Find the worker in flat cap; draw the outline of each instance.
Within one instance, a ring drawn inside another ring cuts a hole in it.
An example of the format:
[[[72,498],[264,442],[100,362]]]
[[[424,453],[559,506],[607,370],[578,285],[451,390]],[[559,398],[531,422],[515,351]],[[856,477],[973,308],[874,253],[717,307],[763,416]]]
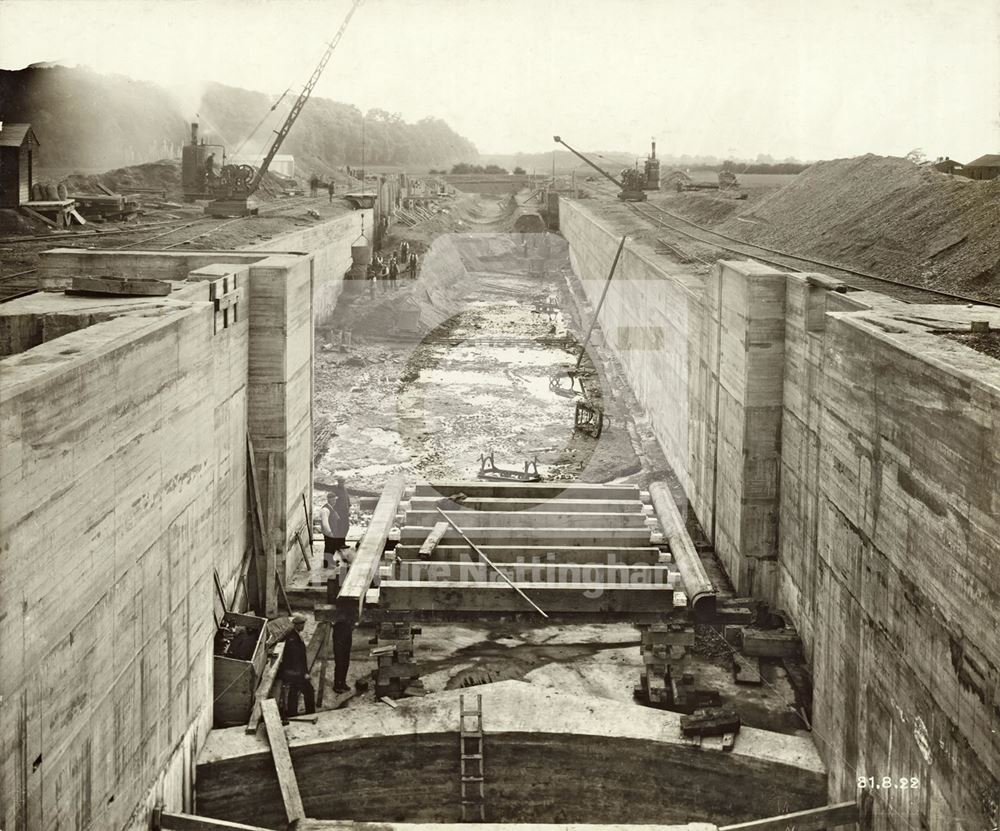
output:
[[[354,619],[339,612],[334,619],[332,630],[332,640],[334,659],[334,692],[341,695],[350,691],[350,687],[347,683],[353,640],[353,633],[355,626]],[[328,601],[332,604],[336,603],[336,599],[340,592],[342,580],[346,579],[348,567],[342,563],[335,576],[331,577],[328,582]]]
[[[301,636],[306,620],[302,615],[297,614],[292,617],[293,627],[286,636],[281,668],[279,676],[285,688],[285,709],[283,715],[287,719],[298,714],[299,695],[303,696],[306,714],[315,713],[315,693],[310,678],[305,644]]]

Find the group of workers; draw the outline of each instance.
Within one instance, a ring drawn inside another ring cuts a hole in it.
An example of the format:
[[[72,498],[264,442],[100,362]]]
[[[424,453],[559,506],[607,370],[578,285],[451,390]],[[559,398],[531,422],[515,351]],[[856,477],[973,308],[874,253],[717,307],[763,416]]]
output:
[[[350,521],[351,501],[343,477],[338,476],[320,512],[320,522],[324,539],[324,566],[336,572],[328,591],[334,596],[339,594],[341,583],[354,557],[346,542]],[[297,714],[301,696],[307,714],[315,713],[315,692],[312,683],[305,644],[301,635],[306,622],[305,617],[295,614],[292,619],[293,627],[285,637],[285,645],[279,677],[284,686],[282,697],[284,701],[283,714],[286,719]],[[349,692],[350,688],[347,683],[355,621],[338,617],[333,621],[332,632],[334,667],[334,692],[340,694]]]
[[[328,193],[330,204],[336,192],[336,183],[332,180],[325,184],[318,176],[314,175],[309,179],[310,197],[317,197],[321,188],[326,189]]]
[[[369,292],[370,297],[375,298],[378,281],[383,280],[383,292],[386,288],[386,282],[389,289],[395,290],[401,270],[405,268],[410,278],[415,279],[417,273],[418,259],[416,252],[410,250],[409,244],[404,240],[397,252],[392,253],[386,262],[381,253],[376,254],[373,261],[368,270]]]

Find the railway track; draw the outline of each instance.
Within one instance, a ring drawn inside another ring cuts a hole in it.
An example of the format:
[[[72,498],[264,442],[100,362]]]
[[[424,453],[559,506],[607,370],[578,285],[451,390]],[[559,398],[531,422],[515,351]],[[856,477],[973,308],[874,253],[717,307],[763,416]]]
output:
[[[970,303],[1000,308],[1000,303],[970,296],[917,285],[877,275],[829,262],[745,241],[707,228],[657,205],[647,203],[624,203],[636,214],[644,217],[658,227],[710,247],[739,254],[789,271],[798,272],[820,269],[830,272],[848,286],[860,290],[880,292],[909,303],[925,304]],[[707,262],[701,258],[680,250],[672,243],[665,240],[658,240],[662,245],[678,254]],[[814,268],[802,268],[803,263]]]

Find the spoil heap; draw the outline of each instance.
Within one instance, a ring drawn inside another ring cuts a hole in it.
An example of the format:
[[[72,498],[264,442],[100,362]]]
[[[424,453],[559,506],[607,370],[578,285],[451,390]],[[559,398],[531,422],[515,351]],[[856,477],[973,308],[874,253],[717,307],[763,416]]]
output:
[[[755,220],[755,224],[731,218],[717,226],[718,230],[746,240],[828,260],[898,280],[1000,301],[1000,181],[975,181],[945,174],[895,157],[868,156],[817,163],[799,175],[791,183],[756,203],[739,217]]]

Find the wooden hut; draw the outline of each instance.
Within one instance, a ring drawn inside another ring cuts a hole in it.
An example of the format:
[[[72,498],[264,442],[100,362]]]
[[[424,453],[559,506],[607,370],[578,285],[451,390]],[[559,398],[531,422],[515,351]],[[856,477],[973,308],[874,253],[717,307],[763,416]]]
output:
[[[34,156],[39,144],[30,124],[0,122],[0,208],[17,208],[31,200],[31,192],[33,181]]]

